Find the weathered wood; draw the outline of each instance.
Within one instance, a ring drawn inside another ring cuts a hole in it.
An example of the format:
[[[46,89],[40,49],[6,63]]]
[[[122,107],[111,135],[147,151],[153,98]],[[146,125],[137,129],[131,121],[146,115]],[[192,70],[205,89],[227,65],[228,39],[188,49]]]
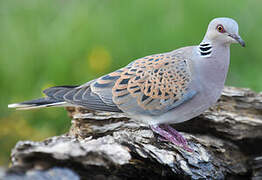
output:
[[[25,171],[37,169],[46,169],[54,167],[65,167],[70,169],[77,173],[81,178],[90,179],[163,179],[175,178],[180,179],[245,179],[249,178],[258,179],[262,177],[262,93],[258,94],[248,89],[226,87],[221,98],[216,105],[208,110],[202,115],[189,121],[173,126],[178,130],[183,132],[194,152],[190,153],[170,143],[159,141],[152,131],[146,127],[137,124],[120,114],[116,113],[92,112],[79,108],[68,108],[69,115],[72,117],[72,126],[68,134],[50,138],[42,142],[22,141],[17,143],[16,147],[12,150],[12,169],[14,173],[19,169]]]

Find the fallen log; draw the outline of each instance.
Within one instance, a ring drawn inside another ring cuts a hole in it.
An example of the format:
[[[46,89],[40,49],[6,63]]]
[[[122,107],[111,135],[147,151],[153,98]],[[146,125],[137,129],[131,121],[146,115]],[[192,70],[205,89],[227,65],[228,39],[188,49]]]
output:
[[[96,112],[89,111],[81,108],[67,108],[69,115],[72,119],[72,125],[68,133],[60,136],[49,138],[41,142],[25,141],[19,141],[11,152],[12,167],[5,173],[1,176],[8,178],[12,175],[20,173],[21,176],[27,176],[29,171],[32,172],[40,170],[47,172],[55,168],[67,168],[58,173],[72,171],[76,178],[87,179],[191,179],[262,179],[262,93],[256,93],[248,89],[229,87],[225,87],[222,95],[217,104],[198,117],[184,123],[173,125],[175,129],[179,130],[189,142],[189,146],[193,149],[193,152],[188,152],[168,142],[159,141],[157,136],[147,127],[138,124],[118,113]],[[54,179],[58,179],[59,175],[54,174]],[[44,174],[40,173],[39,177]]]

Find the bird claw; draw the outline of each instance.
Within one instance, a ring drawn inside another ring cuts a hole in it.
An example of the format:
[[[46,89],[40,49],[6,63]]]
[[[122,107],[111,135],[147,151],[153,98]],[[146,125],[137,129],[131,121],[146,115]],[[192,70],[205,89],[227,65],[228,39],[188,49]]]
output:
[[[185,150],[189,152],[193,152],[193,151],[188,145],[188,143],[186,139],[177,131],[170,126],[168,125],[162,125],[163,129],[158,125],[152,125],[151,128],[154,132],[160,135],[160,137],[157,137],[162,141],[167,141],[171,142],[177,146],[181,147]]]

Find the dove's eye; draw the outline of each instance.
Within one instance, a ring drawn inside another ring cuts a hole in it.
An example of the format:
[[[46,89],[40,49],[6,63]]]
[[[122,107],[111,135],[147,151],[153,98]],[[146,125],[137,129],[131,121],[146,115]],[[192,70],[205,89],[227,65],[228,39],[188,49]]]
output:
[[[216,28],[218,32],[223,33],[225,32],[225,30],[223,26],[222,25],[218,25]]]

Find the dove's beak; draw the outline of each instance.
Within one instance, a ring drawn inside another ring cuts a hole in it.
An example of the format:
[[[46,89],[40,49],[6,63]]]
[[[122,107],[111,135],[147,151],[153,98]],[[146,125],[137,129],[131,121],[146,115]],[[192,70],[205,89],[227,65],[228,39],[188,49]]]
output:
[[[243,39],[238,35],[232,34],[229,35],[229,36],[234,39],[243,47],[245,47],[245,43]]]

